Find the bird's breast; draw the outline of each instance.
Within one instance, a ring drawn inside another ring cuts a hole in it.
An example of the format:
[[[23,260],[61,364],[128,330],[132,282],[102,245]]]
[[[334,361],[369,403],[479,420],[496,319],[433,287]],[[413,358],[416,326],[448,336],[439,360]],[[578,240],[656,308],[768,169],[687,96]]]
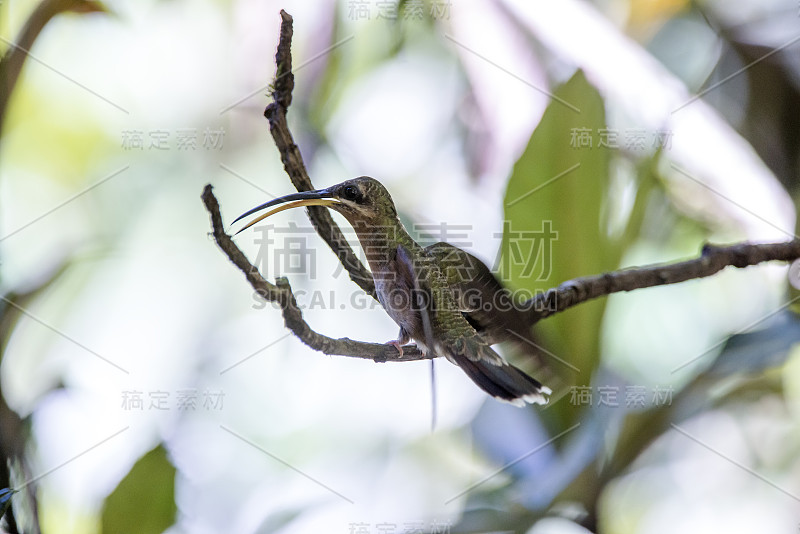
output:
[[[395,322],[409,333],[412,337],[416,337],[415,334],[421,330],[421,322],[420,311],[414,302],[413,289],[407,284],[397,280],[392,280],[390,275],[389,279],[375,279],[376,289],[379,301],[387,313]]]
[[[419,300],[415,295],[415,285],[413,280],[403,275],[404,270],[397,267],[396,260],[392,259],[384,263],[371,264],[378,299],[388,315],[418,343],[424,337]]]

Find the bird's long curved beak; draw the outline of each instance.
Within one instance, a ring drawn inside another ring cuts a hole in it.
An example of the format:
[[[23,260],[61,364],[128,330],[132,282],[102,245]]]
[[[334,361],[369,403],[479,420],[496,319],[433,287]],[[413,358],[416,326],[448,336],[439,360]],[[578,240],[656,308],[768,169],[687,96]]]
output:
[[[265,209],[277,206],[273,209],[251,221],[234,235],[236,235],[251,227],[266,218],[276,213],[296,207],[309,206],[331,206],[340,204],[339,200],[333,197],[332,193],[326,189],[291,194],[271,200],[248,211],[236,218],[231,224],[233,224],[250,215]]]

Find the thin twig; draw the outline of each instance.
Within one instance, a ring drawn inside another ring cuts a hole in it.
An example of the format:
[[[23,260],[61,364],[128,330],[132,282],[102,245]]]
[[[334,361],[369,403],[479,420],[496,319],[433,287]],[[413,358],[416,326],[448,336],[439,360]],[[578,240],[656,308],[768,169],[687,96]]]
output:
[[[286,115],[292,100],[292,91],[294,87],[294,78],[292,70],[291,42],[293,31],[293,18],[282,9],[280,13],[282,19],[279,44],[276,55],[277,70],[272,93],[273,101],[265,110],[264,116],[268,119],[271,133],[286,171],[296,189],[301,192],[315,189],[304,165],[302,156],[288,127]],[[377,298],[373,279],[370,272],[356,256],[337,223],[333,220],[329,211],[319,206],[307,207],[310,219],[317,232],[337,256],[353,281],[373,298]]]
[[[742,268],[769,261],[791,261],[800,258],[800,239],[786,242],[765,244],[741,243],[725,247],[707,244],[703,247],[701,255],[697,258],[677,263],[654,265],[644,267],[627,269],[596,275],[573,279],[534,297],[526,305],[528,316],[531,324],[581,303],[596,298],[614,293],[683,282],[710,276],[729,266]]]
[[[414,361],[428,359],[414,345],[404,346],[402,356],[393,345],[361,342],[345,338],[334,339],[316,332],[304,320],[287,279],[282,277],[277,279],[275,285],[264,279],[258,270],[246,257],[225,231],[218,202],[212,191],[212,185],[206,185],[202,195],[202,199],[209,213],[213,230],[212,235],[216,243],[227,256],[243,273],[254,290],[264,299],[278,304],[281,308],[286,327],[304,343],[313,349],[331,355],[337,355],[368,359],[378,362],[399,361]]]

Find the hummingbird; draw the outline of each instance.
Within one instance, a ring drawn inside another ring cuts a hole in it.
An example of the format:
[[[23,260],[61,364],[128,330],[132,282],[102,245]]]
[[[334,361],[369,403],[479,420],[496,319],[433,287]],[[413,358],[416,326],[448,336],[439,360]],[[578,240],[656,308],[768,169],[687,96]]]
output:
[[[414,341],[423,354],[444,357],[462,369],[475,384],[491,396],[518,406],[528,403],[547,404],[551,390],[507,361],[490,346],[513,336],[525,339],[530,328],[515,310],[509,292],[478,258],[455,246],[441,242],[423,248],[411,237],[398,217],[394,202],[385,187],[377,179],[363,176],[322,189],[290,194],[259,205],[238,217],[233,223],[268,208],[273,208],[247,224],[237,234],[266,218],[281,211],[304,206],[321,206],[340,212],[354,229],[367,259],[374,281],[377,298],[387,313],[400,327],[398,339],[390,342],[402,353],[402,345]]]

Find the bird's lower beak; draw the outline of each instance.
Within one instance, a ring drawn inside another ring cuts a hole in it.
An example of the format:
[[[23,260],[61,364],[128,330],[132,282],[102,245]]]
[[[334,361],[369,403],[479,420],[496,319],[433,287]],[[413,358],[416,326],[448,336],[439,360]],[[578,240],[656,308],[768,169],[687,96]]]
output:
[[[235,234],[236,235],[251,227],[266,218],[276,213],[293,208],[307,206],[324,206],[328,207],[340,204],[340,200],[333,198],[332,194],[327,190],[319,190],[297,193],[292,194],[277,198],[256,207],[237,217],[232,224],[252,214],[268,208],[275,207],[266,213],[261,215],[246,225]]]

